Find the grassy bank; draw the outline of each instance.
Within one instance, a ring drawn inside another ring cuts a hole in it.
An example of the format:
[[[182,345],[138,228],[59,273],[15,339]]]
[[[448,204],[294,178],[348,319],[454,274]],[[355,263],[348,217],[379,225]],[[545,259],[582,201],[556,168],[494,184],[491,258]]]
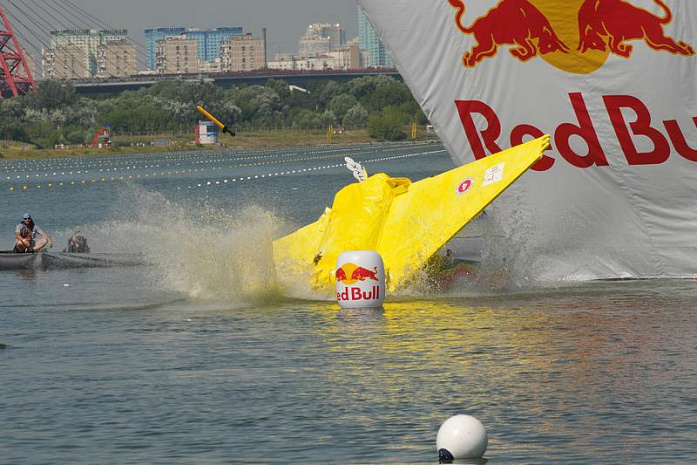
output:
[[[324,130],[261,130],[238,132],[235,137],[225,134],[219,134],[219,146],[203,145],[192,144],[192,133],[171,133],[147,135],[114,135],[112,139],[113,147],[108,149],[71,147],[60,149],[39,149],[34,146],[17,142],[0,142],[0,159],[42,158],[76,156],[92,156],[110,154],[120,154],[145,153],[182,150],[239,149],[266,148],[289,146],[310,146],[330,143]],[[357,129],[334,134],[331,140],[331,144],[355,144],[373,142],[377,142],[368,136],[366,129]],[[154,145],[162,142],[167,145]]]

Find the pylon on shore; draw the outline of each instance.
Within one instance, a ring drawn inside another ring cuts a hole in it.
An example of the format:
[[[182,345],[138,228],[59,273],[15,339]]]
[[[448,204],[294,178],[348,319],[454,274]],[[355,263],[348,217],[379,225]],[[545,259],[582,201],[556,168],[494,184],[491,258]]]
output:
[[[8,98],[20,96],[35,90],[35,82],[27,63],[23,52],[7,18],[1,6],[0,8],[0,98]]]

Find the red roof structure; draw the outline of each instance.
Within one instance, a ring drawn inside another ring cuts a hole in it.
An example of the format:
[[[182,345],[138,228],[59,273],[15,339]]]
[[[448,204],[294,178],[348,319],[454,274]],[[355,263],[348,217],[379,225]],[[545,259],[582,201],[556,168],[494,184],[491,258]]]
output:
[[[27,64],[26,59],[7,18],[2,8],[0,6],[0,98],[9,98],[24,95],[35,90],[35,82]]]

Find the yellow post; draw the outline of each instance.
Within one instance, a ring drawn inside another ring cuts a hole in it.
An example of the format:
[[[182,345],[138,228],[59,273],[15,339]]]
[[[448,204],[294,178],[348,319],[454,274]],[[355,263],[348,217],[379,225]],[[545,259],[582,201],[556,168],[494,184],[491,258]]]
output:
[[[412,140],[416,140],[417,136],[417,123],[413,122],[412,125],[412,135],[411,133]]]
[[[332,142],[333,130],[333,126],[331,125],[329,125],[327,133],[327,139],[328,143],[330,143]]]

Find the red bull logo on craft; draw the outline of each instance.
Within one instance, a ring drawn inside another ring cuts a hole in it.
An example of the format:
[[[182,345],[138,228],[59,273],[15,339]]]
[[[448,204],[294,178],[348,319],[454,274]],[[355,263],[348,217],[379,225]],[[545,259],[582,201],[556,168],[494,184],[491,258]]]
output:
[[[365,301],[378,301],[381,297],[380,284],[380,280],[378,276],[378,267],[374,267],[373,270],[368,269],[353,263],[347,262],[336,270],[336,281],[346,286],[342,289],[337,288],[337,299],[340,303],[348,301],[358,302]],[[358,286],[351,286],[354,284],[358,284]]]
[[[379,281],[378,274],[378,268],[374,267],[373,271],[349,262],[344,264],[336,270],[336,281],[341,282],[346,285],[351,285],[357,283],[355,282],[370,280]]]
[[[486,13],[467,26],[464,19],[467,0],[447,0],[455,10],[455,24],[461,32],[472,36],[476,41],[475,45],[464,53],[462,61],[465,67],[475,67],[486,59],[496,56],[502,46],[508,46],[510,54],[518,60],[525,62],[538,56],[557,68],[572,73],[586,74],[594,72],[604,64],[610,53],[629,60],[635,47],[628,42],[641,41],[650,49],[685,56],[695,56],[695,49],[689,44],[666,35],[664,28],[673,21],[673,13],[664,0],[652,0],[662,12],[656,14],[625,0],[501,0]]]

